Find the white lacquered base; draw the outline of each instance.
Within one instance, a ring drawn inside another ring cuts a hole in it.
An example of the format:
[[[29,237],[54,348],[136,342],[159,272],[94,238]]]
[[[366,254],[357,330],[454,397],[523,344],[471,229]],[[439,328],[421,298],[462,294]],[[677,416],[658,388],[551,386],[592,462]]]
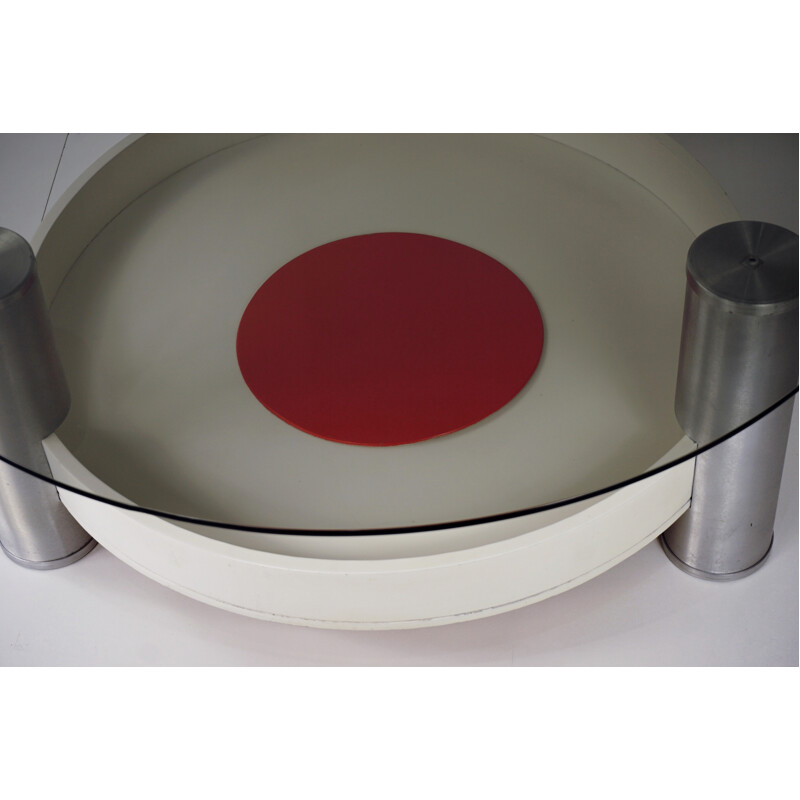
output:
[[[690,461],[590,503],[555,523],[514,536],[515,530],[537,524],[536,518],[491,524],[505,529],[509,538],[487,545],[435,555],[400,558],[349,560],[289,556],[248,549],[200,536],[177,525],[138,512],[126,511],[62,490],[62,500],[75,518],[113,554],[164,585],[213,605],[254,617],[315,627],[380,629],[431,626],[492,615],[533,603],[576,586],[615,565],[653,540],[688,508],[694,464]],[[57,479],[69,476],[78,488],[97,488],[96,481],[73,458],[55,436],[45,443]],[[684,442],[668,458],[687,451]]]

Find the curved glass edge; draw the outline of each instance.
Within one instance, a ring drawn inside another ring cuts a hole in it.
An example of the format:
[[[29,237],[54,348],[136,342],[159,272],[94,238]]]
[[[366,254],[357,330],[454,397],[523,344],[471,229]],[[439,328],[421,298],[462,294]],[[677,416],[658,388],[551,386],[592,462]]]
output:
[[[246,525],[179,514],[122,501],[107,497],[67,484],[41,472],[18,463],[0,453],[0,462],[12,468],[61,490],[126,511],[139,513],[178,523],[257,534],[275,534],[291,536],[310,536],[359,537],[409,534],[456,529],[501,522],[551,511],[600,497],[636,484],[670,470],[694,459],[718,447],[754,425],[791,401],[798,393],[798,385],[789,393],[750,419],[729,431],[685,454],[631,477],[579,495],[572,496],[548,503],[484,516],[436,523],[380,528],[348,529],[344,528],[330,529],[306,528],[298,529],[279,527]]]

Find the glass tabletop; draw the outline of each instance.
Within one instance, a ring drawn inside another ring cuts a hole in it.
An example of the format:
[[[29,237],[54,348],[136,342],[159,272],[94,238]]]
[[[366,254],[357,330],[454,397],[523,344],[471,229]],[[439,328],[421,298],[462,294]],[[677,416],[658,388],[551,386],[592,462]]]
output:
[[[292,536],[372,536],[433,532],[572,513],[610,494],[688,463],[790,406],[797,391],[797,238],[784,229],[758,222],[742,224],[733,238],[724,226],[738,217],[715,181],[669,137],[637,135],[414,135],[133,136],[117,144],[66,189],[28,243],[8,232],[1,234],[0,327],[10,355],[1,360],[4,386],[0,454],[5,470],[114,507],[163,518],[186,526]],[[763,353],[717,351],[701,343],[717,323],[688,306],[712,296],[724,318],[779,319]],[[38,291],[50,321],[21,316]],[[768,380],[762,377],[769,357],[788,365]],[[25,355],[40,351],[46,356],[32,365]]]

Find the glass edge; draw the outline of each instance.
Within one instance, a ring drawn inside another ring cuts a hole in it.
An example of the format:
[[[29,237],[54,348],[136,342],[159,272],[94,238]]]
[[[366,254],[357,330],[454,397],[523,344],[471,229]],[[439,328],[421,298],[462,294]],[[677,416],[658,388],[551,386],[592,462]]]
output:
[[[64,491],[123,510],[147,515],[174,522],[220,529],[226,529],[249,533],[297,536],[314,536],[357,537],[408,534],[455,529],[495,523],[543,513],[597,498],[628,487],[679,466],[717,447],[755,424],[792,399],[798,392],[798,385],[791,391],[755,416],[712,441],[678,457],[628,478],[588,492],[544,504],[479,517],[443,522],[381,528],[348,529],[344,528],[330,529],[305,528],[301,529],[247,525],[206,519],[159,510],[100,496],[90,491],[71,486],[50,476],[44,475],[0,454],[0,462]]]

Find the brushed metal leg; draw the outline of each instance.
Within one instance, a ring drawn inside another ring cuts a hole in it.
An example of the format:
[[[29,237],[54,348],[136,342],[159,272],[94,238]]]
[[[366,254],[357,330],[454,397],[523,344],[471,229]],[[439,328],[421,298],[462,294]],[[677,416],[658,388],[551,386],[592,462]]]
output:
[[[759,421],[725,442],[697,457],[691,506],[661,537],[662,548],[677,567],[695,576],[710,580],[731,580],[744,577],[763,565],[771,549],[780,482],[794,403],[793,397]]]
[[[797,387],[798,370],[798,236],[782,228],[759,222],[736,222],[718,226],[701,235],[690,248],[687,263],[687,285],[676,395],[676,416],[687,435],[700,445],[708,444],[767,409]],[[771,548],[779,488],[794,402],[792,398],[741,432],[697,457],[691,506],[661,537],[662,547],[672,562],[691,575],[712,580],[733,580],[750,574],[763,564]]]
[[[0,227],[0,454],[12,463],[0,462],[0,547],[16,563],[35,569],[51,569],[72,563],[90,551],[96,543],[74,520],[61,503],[55,487],[15,468],[13,464],[19,464],[49,478],[51,474],[41,443],[66,417],[70,402],[67,385],[56,350],[49,318],[36,271],[35,258],[28,243],[12,231]]]

